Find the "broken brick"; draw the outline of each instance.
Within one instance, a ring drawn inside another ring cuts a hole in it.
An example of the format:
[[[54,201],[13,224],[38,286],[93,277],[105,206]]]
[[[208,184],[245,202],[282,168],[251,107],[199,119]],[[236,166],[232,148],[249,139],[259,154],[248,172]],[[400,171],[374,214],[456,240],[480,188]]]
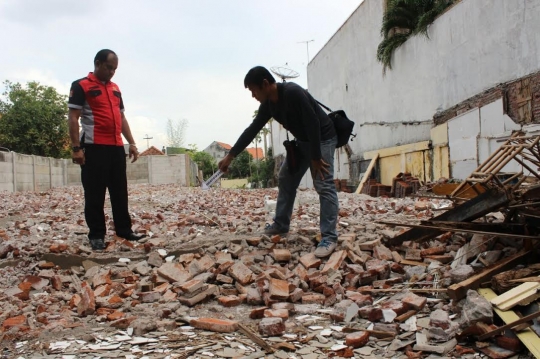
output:
[[[240,305],[242,302],[242,301],[238,296],[232,295],[228,295],[230,296],[225,296],[218,298],[219,303],[225,307],[231,307]]]
[[[362,347],[368,343],[370,335],[369,332],[364,331],[360,331],[358,332],[354,332],[347,335],[346,335],[345,339],[345,343],[347,346],[351,346],[354,348],[358,348]]]
[[[176,263],[172,263],[168,262],[159,267],[157,271],[159,275],[167,280],[172,283],[176,282],[183,283],[189,280],[193,277],[191,273],[185,270],[180,264]]]
[[[239,261],[230,267],[228,271],[230,275],[242,285],[246,285],[250,283],[252,279],[253,272],[240,261]]]
[[[259,331],[261,335],[270,336],[278,336],[282,335],[285,331],[285,324],[281,318],[263,318],[259,323]]]
[[[267,307],[260,307],[253,309],[250,313],[250,318],[253,319],[262,319],[264,316],[264,312],[269,308]]]
[[[286,309],[268,309],[264,311],[264,317],[274,317],[281,318],[284,320],[288,319],[289,317],[289,311]]]
[[[291,254],[289,250],[285,249],[274,249],[273,251],[273,255],[276,261],[279,262],[286,262],[290,260],[291,258]]]
[[[299,259],[300,263],[307,269],[314,268],[318,268],[321,264],[321,259],[317,258],[314,253],[310,253],[303,256]]]
[[[320,305],[324,304],[325,299],[326,299],[324,295],[314,293],[316,294],[307,294],[302,296],[302,304],[320,304]]]
[[[238,324],[236,321],[216,319],[214,318],[198,318],[190,320],[190,325],[195,328],[214,332],[227,333],[231,333],[237,331]]]
[[[327,273],[331,270],[337,271],[341,266],[342,263],[347,256],[347,252],[342,250],[341,251],[337,251],[333,253],[332,254],[326,263],[322,271],[322,275]]]
[[[272,278],[270,281],[269,293],[272,300],[287,300],[289,296],[289,285],[287,281]]]

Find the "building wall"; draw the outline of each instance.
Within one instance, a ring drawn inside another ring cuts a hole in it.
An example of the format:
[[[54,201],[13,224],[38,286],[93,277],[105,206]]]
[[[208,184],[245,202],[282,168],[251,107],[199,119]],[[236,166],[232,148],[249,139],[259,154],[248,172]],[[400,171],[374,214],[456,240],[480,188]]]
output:
[[[209,153],[216,161],[217,162],[221,161],[228,153],[229,151],[220,146],[217,142],[214,142],[207,147],[202,151]]]
[[[14,152],[0,152],[0,192],[5,191],[9,192],[20,191],[44,191],[54,187],[81,185],[80,166],[74,164],[69,160],[19,154]],[[142,156],[133,164],[129,158],[125,158],[127,162],[126,171],[129,184],[141,183],[160,184],[173,183],[182,186],[190,186],[198,184],[196,178],[198,171],[196,163],[192,161],[187,154],[170,156]]]
[[[460,103],[496,86],[536,72],[540,69],[540,31],[540,2],[535,0],[463,0],[439,17],[429,29],[429,39],[422,36],[413,36],[394,53],[392,68],[383,77],[381,64],[376,61],[377,46],[381,40],[380,29],[384,2],[379,0],[365,0],[308,65],[308,78],[309,90],[317,99],[333,108],[342,108],[356,123],[355,130],[360,136],[350,144],[355,157],[364,159],[364,152],[430,140],[434,117]],[[472,154],[465,153],[451,143],[454,138],[469,148],[472,140],[459,131],[462,119],[450,126],[450,157],[459,174],[472,168]],[[466,118],[473,121],[474,130],[479,129],[478,118],[475,114],[468,114]],[[433,172],[444,173],[444,161],[439,161],[442,167],[433,166]],[[433,151],[434,156],[444,156],[445,146]],[[527,99],[527,91],[517,92]]]

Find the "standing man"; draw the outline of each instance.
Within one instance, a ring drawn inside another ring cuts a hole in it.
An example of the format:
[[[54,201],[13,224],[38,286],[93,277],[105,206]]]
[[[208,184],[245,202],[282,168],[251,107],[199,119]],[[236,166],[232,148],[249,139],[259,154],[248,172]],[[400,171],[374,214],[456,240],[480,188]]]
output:
[[[106,225],[104,211],[105,192],[108,187],[116,234],[120,237],[133,241],[141,239],[144,235],[136,235],[131,228],[131,220],[128,210],[128,198],[125,151],[121,135],[123,134],[129,144],[129,158],[133,158],[132,163],[138,159],[138,152],[125,116],[121,93],[117,85],[111,81],[118,66],[118,57],[112,50],[104,49],[97,53],[94,60],[94,72],[83,78],[72,83],[68,104],[69,112],[68,116],[73,162],[81,165],[81,176],[85,198],[85,216],[89,231],[88,237],[93,250],[105,250]],[[81,121],[82,130],[79,134],[79,117]]]
[[[333,177],[334,154],[337,142],[336,132],[332,121],[307,91],[295,83],[281,83],[277,84],[274,78],[266,68],[258,66],[251,69],[247,74],[244,81],[244,86],[250,90],[253,98],[260,102],[258,114],[248,128],[244,131],[228,154],[218,165],[221,171],[226,172],[233,158],[245,149],[269,120],[272,117],[296,138],[298,144],[297,171],[293,173],[289,172],[288,158],[284,161],[279,173],[276,213],[273,224],[267,224],[265,234],[271,235],[288,233],[297,189],[304,174],[310,168],[314,185],[320,199],[320,226],[322,238],[315,252],[316,257],[322,258],[331,254],[337,246],[337,230],[338,200]]]

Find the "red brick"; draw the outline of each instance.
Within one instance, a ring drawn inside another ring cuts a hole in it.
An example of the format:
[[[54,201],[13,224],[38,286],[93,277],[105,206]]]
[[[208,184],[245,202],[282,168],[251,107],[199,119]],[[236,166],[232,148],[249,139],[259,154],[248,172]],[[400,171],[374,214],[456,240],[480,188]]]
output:
[[[246,285],[250,283],[252,280],[253,272],[241,262],[237,261],[232,267],[230,267],[228,271],[230,275],[242,285]]]
[[[198,329],[211,331],[215,332],[226,333],[231,333],[237,331],[237,323],[236,321],[216,319],[214,318],[200,318],[196,319],[192,319],[190,322],[191,326]]]
[[[299,302],[302,298],[304,294],[305,294],[303,290],[299,288],[296,288],[290,295],[290,300],[294,303]]]
[[[383,318],[382,308],[379,308],[371,306],[367,306],[359,309],[359,316],[372,322],[373,322],[377,321]]]
[[[369,295],[365,295],[357,292],[347,291],[346,293],[346,297],[351,300],[355,302],[360,308],[363,307],[367,306],[372,305],[373,301],[372,297]]]
[[[110,321],[115,321],[122,318],[125,314],[123,312],[115,310],[111,313],[107,315],[107,320]]]
[[[162,294],[163,294],[172,286],[168,283],[162,283],[154,288],[154,291],[159,293]]]
[[[391,271],[400,274],[404,274],[406,273],[405,270],[402,265],[398,264],[400,263],[393,262],[391,265]]]
[[[119,329],[126,329],[130,326],[133,321],[137,319],[137,317],[133,316],[132,317],[124,318],[119,319],[110,323],[110,326]]]
[[[300,263],[307,269],[312,268],[318,268],[321,264],[321,260],[314,255],[314,253],[310,253],[303,256],[299,259]]]
[[[305,268],[302,264],[298,264],[293,271],[294,275],[304,281],[306,281],[308,276],[308,274]]]
[[[381,308],[384,309],[390,309],[394,311],[398,316],[408,311],[408,309],[405,303],[400,300],[390,300],[381,304]]]
[[[204,284],[202,281],[193,279],[179,286],[180,290],[184,293],[189,293],[187,294],[193,293],[200,289],[201,289]]]
[[[269,289],[270,299],[275,300],[287,300],[289,297],[289,285],[287,281],[272,278],[270,281],[270,285]]]
[[[333,253],[332,254],[326,263],[322,271],[322,274],[325,274],[332,269],[337,271],[340,267],[343,261],[347,256],[347,252],[342,250],[341,251],[337,251]]]
[[[225,307],[231,307],[240,305],[242,302],[242,301],[238,296],[232,295],[228,295],[230,296],[225,296],[218,298],[219,303]]]
[[[51,278],[51,286],[56,290],[61,290],[62,288],[62,281],[60,277],[56,275],[52,277]]]
[[[289,311],[286,309],[268,309],[264,311],[264,317],[274,317],[281,318],[284,320],[288,319],[289,317]]]
[[[368,343],[370,335],[369,332],[363,331],[358,331],[360,332],[355,332],[348,334],[345,338],[345,343],[347,346],[351,346],[354,348],[358,348],[362,347]]]
[[[390,273],[390,266],[388,262],[376,259],[374,259],[367,261],[365,265],[366,271],[370,271],[372,270],[376,272],[377,274],[377,278],[381,280],[382,279],[386,279],[389,277]]]
[[[157,273],[162,277],[172,283],[177,282],[182,284],[186,282],[192,278],[192,274],[188,271],[184,270],[184,268],[178,263],[166,263],[157,269]]]
[[[302,303],[305,304],[324,304],[325,298],[325,296],[321,294],[307,294],[302,296]]]
[[[328,281],[328,276],[324,275],[319,275],[321,276],[317,276],[310,279],[310,287],[313,289],[317,288],[323,285],[326,285],[327,279]]]
[[[390,261],[393,260],[392,253],[390,249],[383,245],[380,245],[373,248],[373,257],[377,259]]]
[[[101,285],[106,284],[110,284],[112,283],[111,278],[111,272],[112,271],[108,270],[106,271],[102,271],[95,275],[92,279],[92,288],[96,288]]]
[[[290,260],[291,258],[291,254],[289,250],[285,249],[274,249],[273,251],[273,255],[276,261],[279,262],[286,262]]]
[[[248,304],[253,305],[259,305],[263,303],[262,297],[258,289],[256,288],[249,287],[248,289],[247,287],[247,295],[246,300]]]
[[[427,302],[427,298],[420,296],[417,295],[413,293],[408,293],[405,298],[402,299],[402,301],[405,305],[405,307],[409,310],[415,310],[419,311],[424,308]]]
[[[249,245],[254,246],[258,246],[261,240],[261,237],[253,237],[246,239],[246,241]]]
[[[149,291],[151,292],[142,292],[138,294],[138,296],[139,300],[143,303],[150,303],[159,301],[160,297],[161,299],[161,295],[159,292],[153,291]]]
[[[95,301],[94,293],[86,283],[87,282],[83,282],[80,295],[81,299],[77,306],[77,311],[79,316],[83,316],[92,315],[95,311],[96,306]]]
[[[286,328],[284,323],[281,318],[263,318],[259,324],[259,331],[261,335],[270,336],[280,336],[284,333]]]
[[[27,318],[23,315],[18,315],[20,316],[12,317],[7,319],[3,322],[2,326],[4,330],[14,327],[18,327],[26,325]]]
[[[446,253],[446,247],[444,246],[440,246],[436,247],[432,247],[425,249],[420,252],[422,258],[423,257],[434,255],[441,255]]]
[[[250,316],[251,319],[262,319],[264,316],[264,312],[269,308],[267,307],[258,307],[260,308],[256,308],[251,311]]]

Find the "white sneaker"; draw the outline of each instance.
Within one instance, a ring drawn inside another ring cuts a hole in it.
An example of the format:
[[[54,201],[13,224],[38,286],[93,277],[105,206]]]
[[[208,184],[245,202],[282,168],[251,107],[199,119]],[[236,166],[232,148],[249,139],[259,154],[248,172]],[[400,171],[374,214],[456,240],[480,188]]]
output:
[[[323,258],[328,256],[336,249],[337,245],[337,241],[334,241],[323,239],[319,244],[316,249],[314,253],[316,257],[321,258]]]

